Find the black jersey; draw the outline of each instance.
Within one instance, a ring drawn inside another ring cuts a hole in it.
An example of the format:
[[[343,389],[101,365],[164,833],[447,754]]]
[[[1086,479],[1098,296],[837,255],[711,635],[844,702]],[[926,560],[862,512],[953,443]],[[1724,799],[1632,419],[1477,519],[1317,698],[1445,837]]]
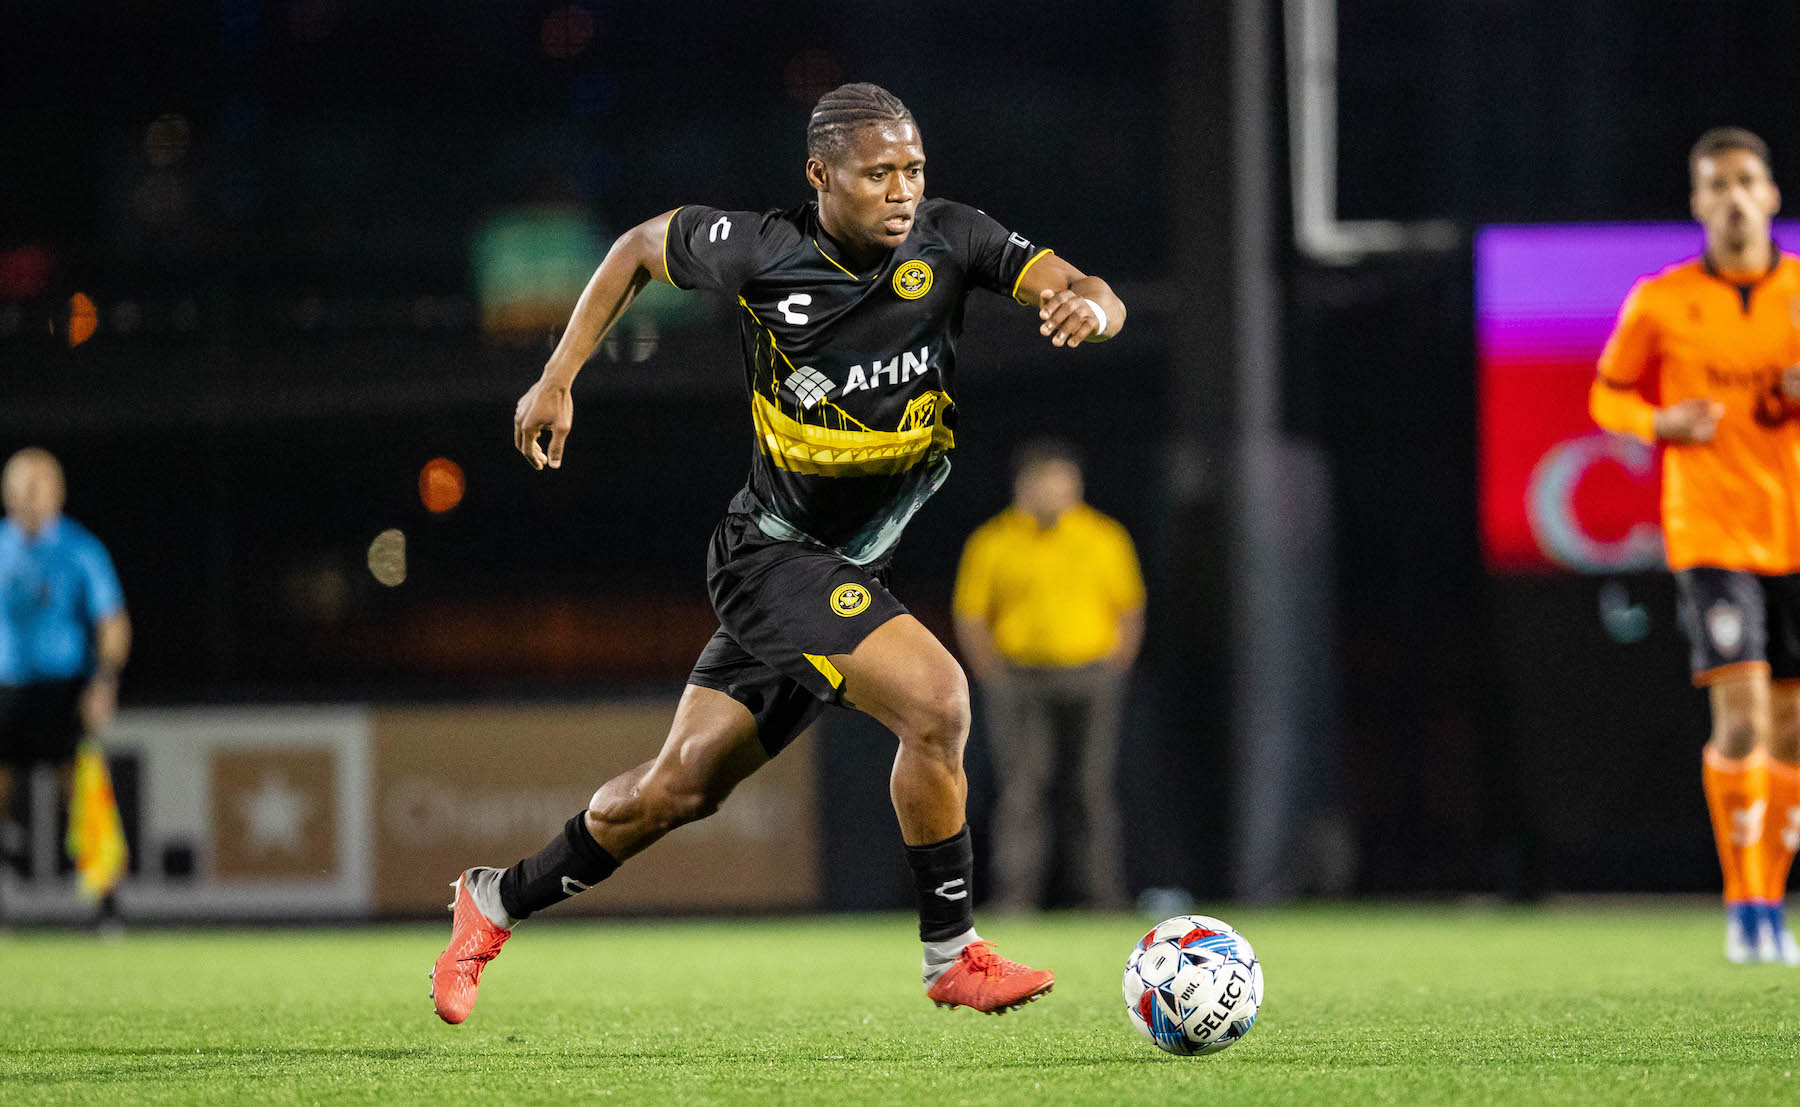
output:
[[[671,218],[664,251],[667,274],[676,287],[710,289],[736,295],[740,309],[740,334],[755,437],[750,478],[730,508],[750,515],[774,538],[817,542],[862,565],[877,560],[893,547],[908,520],[946,478],[955,441],[955,362],[966,294],[973,286],[1012,295],[1028,267],[1046,252],[974,208],[938,198],[919,203],[909,238],[876,267],[856,272],[819,223],[816,205],[761,213],[683,206]]]

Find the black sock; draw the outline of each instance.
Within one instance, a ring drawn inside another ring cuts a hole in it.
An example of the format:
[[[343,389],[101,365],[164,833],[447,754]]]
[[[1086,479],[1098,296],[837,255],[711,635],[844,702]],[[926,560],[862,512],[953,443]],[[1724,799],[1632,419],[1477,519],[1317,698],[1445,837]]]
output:
[[[907,860],[912,870],[919,907],[921,940],[927,942],[943,941],[963,933],[973,927],[972,900],[973,853],[969,828],[965,825],[956,835],[935,844],[906,847]]]
[[[569,819],[562,832],[535,854],[520,861],[504,871],[500,879],[499,892],[503,907],[512,918],[519,920],[564,900],[602,881],[618,868],[619,862],[595,841],[585,825],[585,811]]]

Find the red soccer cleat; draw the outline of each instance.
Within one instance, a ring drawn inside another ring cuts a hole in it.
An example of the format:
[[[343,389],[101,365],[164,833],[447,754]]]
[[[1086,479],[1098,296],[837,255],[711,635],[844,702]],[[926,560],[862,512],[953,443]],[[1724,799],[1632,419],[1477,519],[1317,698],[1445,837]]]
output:
[[[958,958],[927,991],[927,996],[940,1007],[952,1008],[966,1006],[985,1014],[1003,1014],[1045,995],[1053,988],[1054,974],[1047,970],[1035,970],[1000,956],[988,941],[977,941],[964,948]]]
[[[454,884],[452,936],[447,949],[438,957],[430,974],[432,995],[437,1015],[447,1023],[459,1024],[467,1018],[476,1002],[479,979],[487,963],[497,956],[512,930],[498,927],[481,912],[467,886],[469,872],[465,871]]]

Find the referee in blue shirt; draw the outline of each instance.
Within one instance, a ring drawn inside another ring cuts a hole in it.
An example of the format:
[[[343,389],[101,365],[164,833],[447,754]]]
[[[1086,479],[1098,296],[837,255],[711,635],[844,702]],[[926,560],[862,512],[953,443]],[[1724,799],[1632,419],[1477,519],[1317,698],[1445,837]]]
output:
[[[118,679],[129,655],[131,630],[120,585],[107,550],[85,527],[62,515],[65,493],[63,474],[57,460],[45,450],[29,448],[14,454],[0,472],[0,491],[7,516],[0,523],[0,820],[10,815],[12,779],[38,764],[56,765],[65,795],[75,751],[84,734],[100,734],[110,725],[116,711]]]

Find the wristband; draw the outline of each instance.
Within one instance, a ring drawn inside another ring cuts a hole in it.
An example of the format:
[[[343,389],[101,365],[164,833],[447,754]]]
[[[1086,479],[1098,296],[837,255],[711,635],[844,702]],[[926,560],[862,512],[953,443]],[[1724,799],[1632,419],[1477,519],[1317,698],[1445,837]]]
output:
[[[1083,296],[1084,301],[1098,318],[1099,322],[1095,335],[1104,338],[1109,323],[1107,315],[1098,303]]]

